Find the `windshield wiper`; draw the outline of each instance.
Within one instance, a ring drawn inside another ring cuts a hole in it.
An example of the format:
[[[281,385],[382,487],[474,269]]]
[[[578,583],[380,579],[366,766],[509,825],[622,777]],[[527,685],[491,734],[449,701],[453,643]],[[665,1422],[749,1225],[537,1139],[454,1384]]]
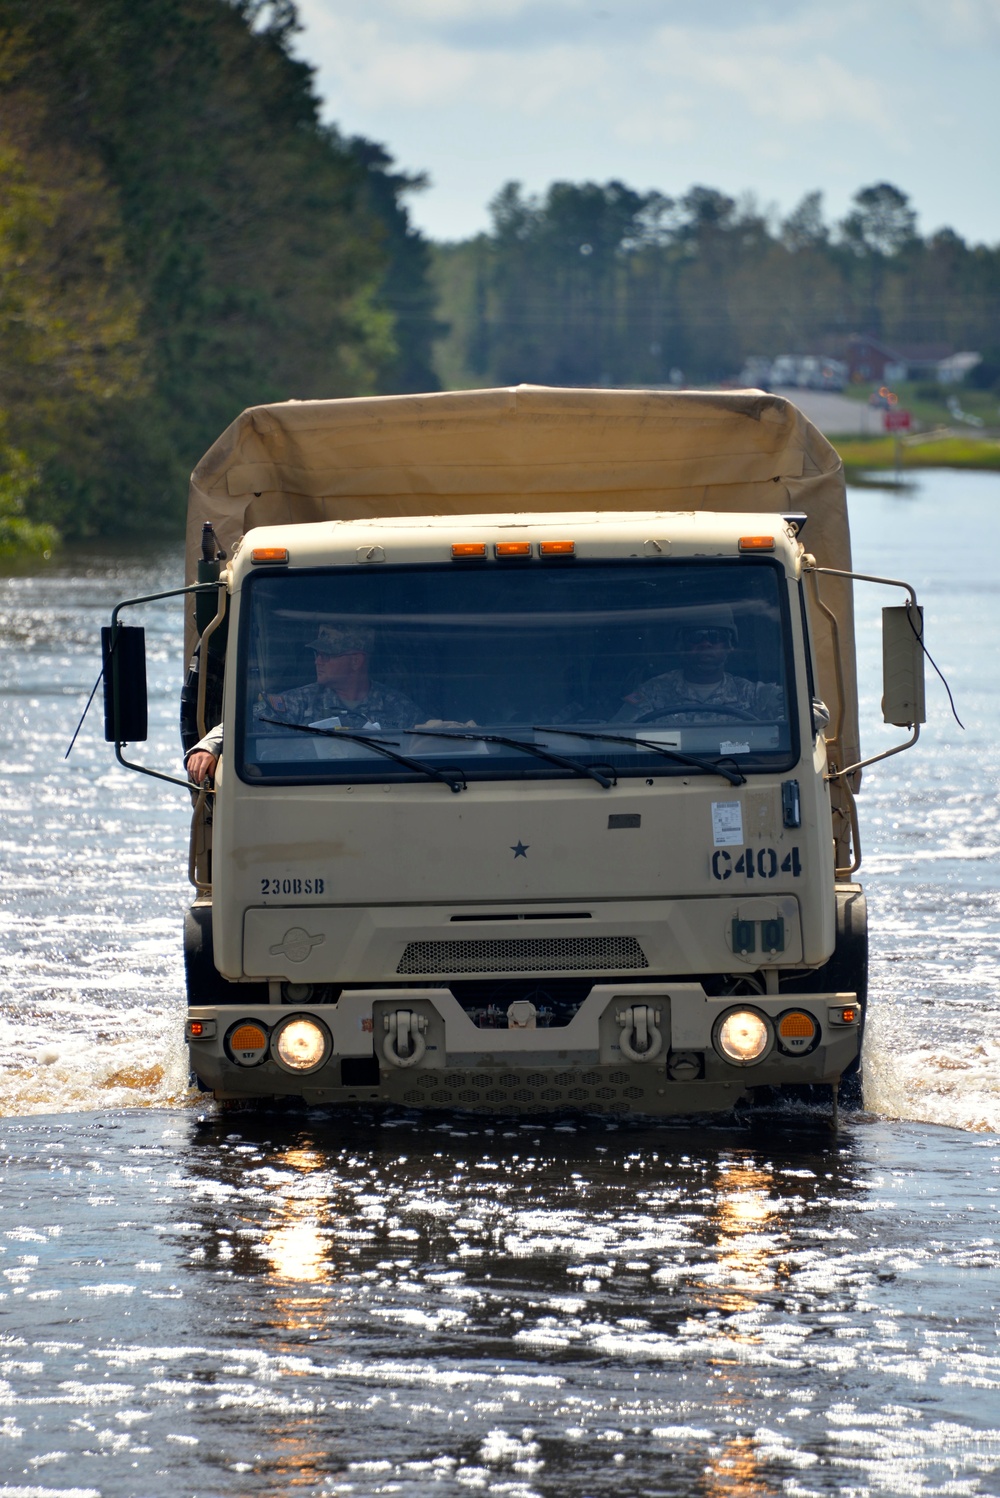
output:
[[[533,731],[563,733],[580,738],[615,742],[647,748],[678,763],[690,765],[712,773],[718,773],[728,780],[731,785],[738,786],[746,783],[746,777],[737,769],[728,769],[722,761],[708,759],[683,753],[653,741],[617,734],[575,730],[567,728],[533,725]]]
[[[611,789],[618,782],[612,771],[611,777],[591,766],[585,766],[536,744],[497,734],[433,728],[419,731],[429,737],[440,737],[499,744],[508,747],[516,748],[568,770],[579,776],[591,778],[605,789]]]
[[[261,717],[258,721],[294,730],[337,739],[347,738],[361,743],[375,751],[412,770],[445,783],[451,791],[456,793],[469,789],[464,774],[459,770],[450,771],[430,766],[390,749],[385,742],[349,729],[328,729],[265,717]]]

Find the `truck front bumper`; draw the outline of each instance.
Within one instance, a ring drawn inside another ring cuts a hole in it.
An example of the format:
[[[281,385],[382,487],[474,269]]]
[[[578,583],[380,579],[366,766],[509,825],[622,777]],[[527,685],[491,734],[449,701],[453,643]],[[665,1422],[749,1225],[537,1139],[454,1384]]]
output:
[[[727,1111],[753,1087],[835,1082],[859,1055],[861,1014],[855,993],[826,993],[708,997],[699,983],[597,984],[568,1025],[548,1028],[477,1028],[447,988],[345,989],[336,1004],[192,1006],[186,1026],[192,1066],[202,1084],[220,1099],[297,1097],[311,1103],[336,1104],[381,1101],[398,1105],[532,1113],[571,1110],[665,1116]],[[765,1039],[759,1054],[744,1062],[727,1056],[719,1034],[727,1018],[748,1014],[752,1031]]]

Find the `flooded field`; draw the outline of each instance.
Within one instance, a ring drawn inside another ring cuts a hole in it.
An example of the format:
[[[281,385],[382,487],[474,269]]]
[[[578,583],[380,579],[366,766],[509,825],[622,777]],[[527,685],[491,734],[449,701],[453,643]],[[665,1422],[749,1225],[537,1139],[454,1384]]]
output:
[[[0,1099],[7,1178],[0,1207],[0,1498],[210,1498],[214,1495],[491,1493],[521,1498],[633,1495],[1000,1494],[1000,1222],[1000,1066],[997,788],[1000,777],[1000,616],[994,558],[1000,542],[1000,478],[932,472],[908,493],[860,490],[851,497],[856,566],[912,580],[926,608],[928,645],[952,687],[965,731],[952,720],[943,686],[928,674],[929,724],[917,749],[867,771],[860,806],[873,940],[871,1012],[866,1040],[866,1109],[833,1135],[823,1117],[774,1115],[698,1128],[557,1118],[543,1125],[439,1117],[215,1116],[186,1084],[180,944],[190,810],[183,792],[115,768],[95,708],[68,763],[62,758],[98,668],[96,639],[113,600],[178,582],[179,555],[76,559],[0,583],[3,914]],[[181,611],[176,601],[146,615],[151,675],[151,763],[176,766]],[[866,752],[893,741],[878,724],[881,589],[858,588]]]

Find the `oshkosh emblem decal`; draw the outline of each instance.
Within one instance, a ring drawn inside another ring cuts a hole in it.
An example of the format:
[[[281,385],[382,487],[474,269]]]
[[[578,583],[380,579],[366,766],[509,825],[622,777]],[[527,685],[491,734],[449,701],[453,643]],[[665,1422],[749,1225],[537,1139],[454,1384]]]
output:
[[[321,944],[326,940],[323,934],[311,935],[304,929],[296,927],[288,929],[280,943],[270,947],[270,955],[283,955],[291,962],[299,963],[308,959],[314,946]]]

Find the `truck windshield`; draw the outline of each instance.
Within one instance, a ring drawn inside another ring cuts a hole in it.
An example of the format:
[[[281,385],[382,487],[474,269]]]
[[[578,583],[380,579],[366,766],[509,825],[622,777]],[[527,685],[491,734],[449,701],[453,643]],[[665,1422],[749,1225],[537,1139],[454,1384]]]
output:
[[[255,574],[245,584],[238,667],[244,687],[236,716],[237,769],[245,780],[290,782],[414,780],[456,770],[465,779],[596,777],[711,774],[713,761],[722,760],[730,773],[788,768],[797,755],[785,574],[775,561],[755,558],[711,561],[670,560],[516,565],[491,564],[306,570]]]

